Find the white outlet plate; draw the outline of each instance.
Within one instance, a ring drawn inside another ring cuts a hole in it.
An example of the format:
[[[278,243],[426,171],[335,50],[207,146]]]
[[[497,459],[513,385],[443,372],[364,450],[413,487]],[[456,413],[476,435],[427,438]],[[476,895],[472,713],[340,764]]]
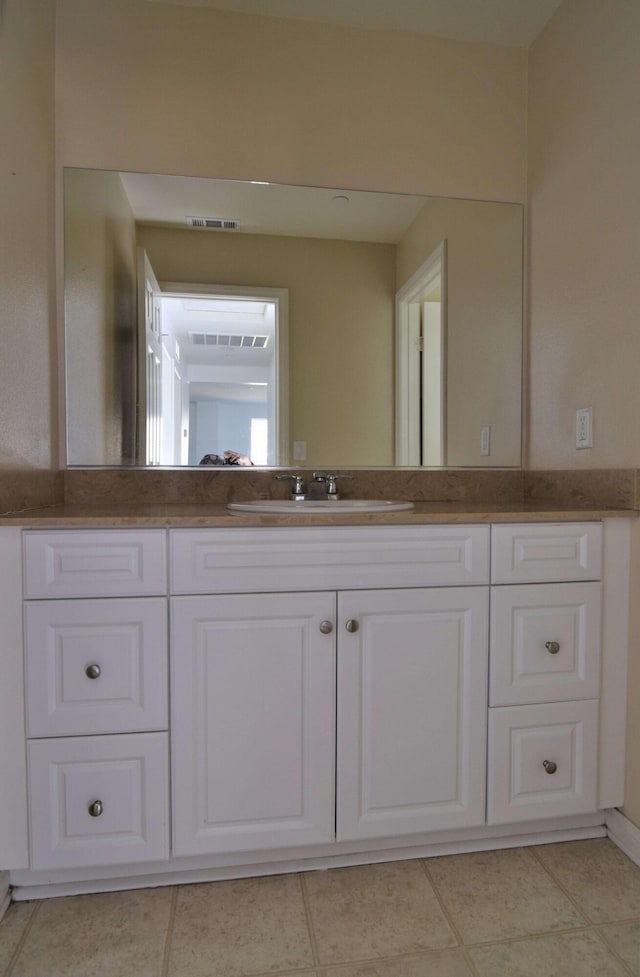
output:
[[[293,441],[293,461],[306,461],[307,444],[306,441]]]
[[[480,451],[481,455],[485,456],[489,456],[491,452],[491,426],[484,426],[481,428]]]
[[[592,419],[592,407],[578,409],[576,412],[576,449],[592,448],[593,444]]]

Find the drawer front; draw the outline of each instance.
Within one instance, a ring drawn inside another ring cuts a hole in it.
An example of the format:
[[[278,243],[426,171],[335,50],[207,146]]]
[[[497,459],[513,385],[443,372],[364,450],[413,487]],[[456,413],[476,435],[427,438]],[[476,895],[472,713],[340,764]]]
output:
[[[35,737],[160,730],[167,728],[167,598],[37,601],[26,603],[25,628],[28,736]]]
[[[166,733],[147,733],[128,736],[109,736],[31,741],[28,748],[29,771],[31,846],[31,869],[42,869],[120,864],[168,858],[169,854],[168,784],[168,737]]]
[[[492,527],[492,583],[509,583],[594,580],[600,579],[602,571],[602,527],[600,523],[562,524],[542,524],[500,525]]]
[[[26,598],[57,598],[160,595],[166,593],[166,539],[164,531],[99,531],[91,532],[67,530],[63,532],[25,532],[24,537],[24,589]]]
[[[598,724],[598,700],[584,701],[498,708],[489,710],[488,824],[498,824],[596,811]]]
[[[492,706],[597,698],[599,693],[601,630],[601,584],[596,582],[493,587],[491,597],[490,702]]]
[[[377,526],[373,528],[339,527],[232,529],[208,530],[174,530],[170,534],[171,589],[174,594],[269,592],[326,589],[347,589],[486,584],[489,576],[489,526],[407,527]]]

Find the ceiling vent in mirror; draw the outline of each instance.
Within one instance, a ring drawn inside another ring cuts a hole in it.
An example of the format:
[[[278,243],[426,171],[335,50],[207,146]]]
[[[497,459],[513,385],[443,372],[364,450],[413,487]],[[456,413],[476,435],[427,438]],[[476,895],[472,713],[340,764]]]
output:
[[[190,338],[193,345],[226,347],[263,349],[267,346],[268,336],[263,335],[259,336],[204,333],[198,333],[194,332],[190,334]]]
[[[215,218],[192,216],[187,216],[186,221],[188,225],[195,228],[205,229],[236,230],[239,226],[239,221],[227,218]]]

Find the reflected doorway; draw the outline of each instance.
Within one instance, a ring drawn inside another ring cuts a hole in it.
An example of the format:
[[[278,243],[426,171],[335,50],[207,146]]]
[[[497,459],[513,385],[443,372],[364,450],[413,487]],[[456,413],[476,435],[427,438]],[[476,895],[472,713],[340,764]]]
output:
[[[203,456],[231,450],[249,456],[255,465],[288,465],[288,359],[287,326],[288,297],[286,289],[169,283],[158,283],[145,253],[141,252],[139,265],[141,305],[140,354],[140,410],[138,456],[146,465],[198,465]]]
[[[396,295],[396,464],[414,467],[441,467],[447,465],[446,429],[446,241],[441,241],[432,253]]]

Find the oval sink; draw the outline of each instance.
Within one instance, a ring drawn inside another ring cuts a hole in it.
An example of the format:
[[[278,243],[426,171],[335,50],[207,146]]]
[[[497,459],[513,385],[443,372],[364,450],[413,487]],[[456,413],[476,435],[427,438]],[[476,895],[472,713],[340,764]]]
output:
[[[305,500],[301,501],[287,500],[259,500],[236,503],[228,503],[227,508],[232,512],[254,512],[280,514],[290,514],[303,515],[307,514],[350,513],[376,513],[409,510],[414,508],[414,502],[409,502],[386,500],[372,500],[341,499],[337,500]]]

